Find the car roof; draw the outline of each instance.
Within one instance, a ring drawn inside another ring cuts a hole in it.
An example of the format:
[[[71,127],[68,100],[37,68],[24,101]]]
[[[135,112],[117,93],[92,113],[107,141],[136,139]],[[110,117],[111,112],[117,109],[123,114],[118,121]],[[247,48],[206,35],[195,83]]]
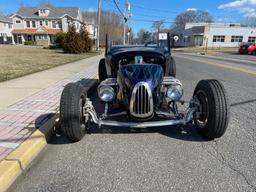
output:
[[[111,47],[109,51],[112,55],[115,55],[127,52],[154,52],[163,55],[168,54],[168,49],[163,47],[157,47],[157,46],[153,44],[151,45],[146,46],[142,45],[116,45]]]

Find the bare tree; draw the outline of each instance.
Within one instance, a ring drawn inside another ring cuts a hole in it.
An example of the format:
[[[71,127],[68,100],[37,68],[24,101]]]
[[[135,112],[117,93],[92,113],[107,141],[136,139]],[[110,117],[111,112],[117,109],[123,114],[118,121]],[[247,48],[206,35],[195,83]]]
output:
[[[209,13],[209,12],[202,10],[189,10],[184,12],[183,12],[176,16],[175,21],[174,19],[174,23],[172,27],[172,29],[176,32],[174,33],[180,34],[184,29],[187,22],[196,22],[194,23],[203,22],[213,22],[213,18]]]
[[[256,17],[247,17],[241,21],[241,24],[245,25],[250,26],[256,27]]]
[[[160,21],[156,21],[152,23],[152,27],[151,27],[154,31],[155,32],[159,33],[161,31],[165,28],[164,23],[166,21],[162,20],[158,20]]]
[[[103,10],[101,11],[100,36],[100,45],[104,45],[105,43],[105,34],[109,34],[110,36],[109,40],[110,39],[114,44],[121,44],[122,40],[123,30],[123,21],[121,16],[112,11],[107,10]],[[89,20],[93,20],[96,21],[96,11],[83,11],[82,13],[85,21]]]
[[[136,43],[143,44],[144,44],[150,41],[151,39],[151,33],[150,32],[143,29],[140,29],[138,33],[137,34],[137,39],[138,37],[137,41],[139,41]]]

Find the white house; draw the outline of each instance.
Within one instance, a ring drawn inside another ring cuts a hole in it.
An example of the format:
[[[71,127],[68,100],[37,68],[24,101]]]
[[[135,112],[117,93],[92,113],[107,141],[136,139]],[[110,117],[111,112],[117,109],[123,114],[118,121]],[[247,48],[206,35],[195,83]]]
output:
[[[38,45],[42,45],[46,46],[54,42],[54,35],[60,32],[67,32],[69,24],[74,24],[78,32],[83,22],[81,11],[79,7],[61,7],[45,6],[40,7],[24,7],[20,8],[16,14],[12,15],[13,24],[13,28],[12,33],[14,37],[15,44],[22,44],[26,41],[34,41]],[[92,34],[93,32],[88,31]]]
[[[197,46],[220,47],[237,47],[243,42],[256,42],[256,28],[254,27],[250,27],[242,26],[241,24],[237,23],[186,23],[186,25],[181,38],[180,37],[179,45],[182,46]]]
[[[13,26],[12,19],[8,18],[10,17],[0,16],[0,44],[9,44],[13,43],[13,36],[11,32],[12,32]]]

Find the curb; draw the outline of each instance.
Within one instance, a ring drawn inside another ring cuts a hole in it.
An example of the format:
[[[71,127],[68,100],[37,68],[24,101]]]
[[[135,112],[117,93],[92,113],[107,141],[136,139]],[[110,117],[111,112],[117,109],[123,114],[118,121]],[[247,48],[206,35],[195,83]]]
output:
[[[25,172],[31,163],[47,145],[47,142],[51,137],[54,131],[54,127],[57,125],[58,113],[57,111],[56,114],[44,123],[41,127],[37,129],[18,147],[8,155],[5,159],[0,162],[0,192],[6,191],[19,176],[24,172]],[[95,86],[97,85],[98,81],[93,79],[89,84],[84,87],[90,93]]]

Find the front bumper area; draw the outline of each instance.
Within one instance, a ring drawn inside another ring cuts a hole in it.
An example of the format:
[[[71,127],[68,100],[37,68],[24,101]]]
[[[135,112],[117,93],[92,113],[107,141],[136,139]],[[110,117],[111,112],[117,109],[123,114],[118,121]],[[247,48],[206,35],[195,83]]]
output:
[[[165,120],[155,121],[135,122],[128,122],[118,121],[106,120],[107,116],[103,116],[98,118],[97,114],[92,105],[90,105],[90,106],[86,108],[86,112],[93,123],[97,124],[100,128],[103,125],[107,126],[122,127],[138,128],[157,127],[167,126],[176,125],[185,125],[189,123],[193,120],[193,115],[197,110],[197,108],[196,107],[192,108],[189,109],[188,112],[181,117],[176,117],[176,119]],[[125,112],[119,114],[121,115],[119,116],[124,115]],[[120,115],[115,115],[118,116]]]

